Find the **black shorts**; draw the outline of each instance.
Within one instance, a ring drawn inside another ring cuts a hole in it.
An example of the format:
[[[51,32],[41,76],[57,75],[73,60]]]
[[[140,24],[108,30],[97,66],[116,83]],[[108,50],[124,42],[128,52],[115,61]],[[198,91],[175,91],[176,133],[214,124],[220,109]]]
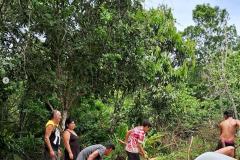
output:
[[[140,158],[139,153],[132,153],[127,151],[128,160],[140,160]]]

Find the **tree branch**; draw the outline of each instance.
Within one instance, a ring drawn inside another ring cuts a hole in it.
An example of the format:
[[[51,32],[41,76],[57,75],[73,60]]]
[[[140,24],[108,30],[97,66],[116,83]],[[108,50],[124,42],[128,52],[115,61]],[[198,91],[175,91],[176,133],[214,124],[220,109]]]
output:
[[[45,103],[47,103],[51,110],[52,112],[54,109],[54,108],[49,101],[49,100]]]

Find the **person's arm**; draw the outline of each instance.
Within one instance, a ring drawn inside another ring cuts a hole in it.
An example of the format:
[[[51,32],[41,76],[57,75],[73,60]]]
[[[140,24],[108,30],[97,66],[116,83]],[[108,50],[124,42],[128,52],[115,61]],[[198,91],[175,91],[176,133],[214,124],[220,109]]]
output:
[[[94,160],[99,154],[99,152],[97,150],[95,151],[91,154],[89,156],[87,160]]]
[[[71,159],[73,159],[73,154],[71,150],[69,142],[70,138],[70,133],[67,131],[65,131],[63,135],[63,137],[64,145],[67,151],[68,151],[69,157]]]
[[[142,155],[145,159],[145,151],[142,146],[143,143],[145,138],[145,133],[139,133],[137,137],[137,145],[140,155]]]
[[[222,124],[221,122],[219,125],[220,132],[220,136],[222,135],[222,132],[223,131],[222,127],[223,129]],[[225,143],[221,138],[221,137],[220,138],[220,142],[221,140],[222,147],[225,147]]]
[[[233,146],[229,146],[225,147],[215,151],[215,152],[219,153],[232,157],[234,157],[234,150],[235,150]]]
[[[220,131],[220,135],[222,135],[222,123],[220,123],[219,126]]]
[[[125,138],[125,144],[129,143],[128,142],[128,139],[130,135],[132,132],[132,130],[129,130],[126,135]]]
[[[49,150],[50,157],[54,157],[55,155],[55,154],[51,145],[50,140],[51,139],[49,139],[51,134],[54,129],[54,126],[52,125],[48,125],[45,130],[45,138],[44,139],[47,146]]]
[[[236,120],[237,122],[237,127],[236,129],[237,135],[238,138],[240,135],[239,128],[240,130],[240,120]]]
[[[237,129],[240,129],[240,120],[236,120],[237,122]]]
[[[139,150],[140,156],[141,154],[144,158],[145,156],[145,152],[143,148],[141,143],[137,143],[139,144],[137,145]]]
[[[61,157],[62,157],[62,152],[60,147],[59,146],[58,152],[58,156]]]

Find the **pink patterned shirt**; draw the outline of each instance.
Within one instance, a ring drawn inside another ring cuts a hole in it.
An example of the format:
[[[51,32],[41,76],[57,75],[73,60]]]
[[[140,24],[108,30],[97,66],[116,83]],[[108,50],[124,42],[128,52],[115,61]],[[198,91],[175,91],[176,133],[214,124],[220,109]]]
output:
[[[125,149],[127,151],[131,153],[139,153],[139,150],[137,146],[139,142],[140,143],[142,144],[144,140],[145,136],[145,133],[143,129],[143,126],[139,126],[134,128],[130,131],[132,131],[129,136]]]

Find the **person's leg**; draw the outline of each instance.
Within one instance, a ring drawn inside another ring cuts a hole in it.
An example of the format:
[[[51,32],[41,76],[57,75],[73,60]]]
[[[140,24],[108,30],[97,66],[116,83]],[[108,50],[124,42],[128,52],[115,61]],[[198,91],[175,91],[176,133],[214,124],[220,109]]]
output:
[[[128,159],[129,160],[131,160],[131,156],[130,152],[126,151]]]
[[[222,148],[216,151],[215,152],[223,154],[229,156],[234,157],[235,151],[234,153],[235,148],[232,146],[228,146],[223,148]]]
[[[138,153],[133,153],[127,152],[128,160],[140,160],[140,157]]]
[[[140,160],[140,156],[139,153],[136,153],[136,160]]]

